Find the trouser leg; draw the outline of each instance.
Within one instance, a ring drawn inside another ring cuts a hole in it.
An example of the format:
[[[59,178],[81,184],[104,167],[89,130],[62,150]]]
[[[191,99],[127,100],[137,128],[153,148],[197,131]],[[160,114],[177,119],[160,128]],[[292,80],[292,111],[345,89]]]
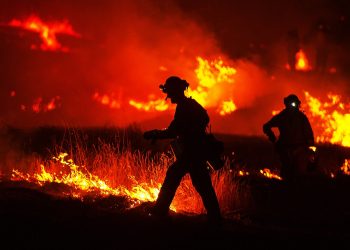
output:
[[[169,207],[175,195],[177,189],[183,177],[186,173],[185,166],[180,162],[177,161],[171,165],[168,169],[163,183],[158,196],[154,209],[154,213],[161,215],[164,215],[168,213]]]
[[[204,166],[193,166],[192,170],[190,170],[190,174],[193,185],[198,193],[199,193],[202,199],[205,208],[207,212],[208,219],[212,221],[217,221],[221,220],[221,214],[218,200],[214,189],[212,183],[210,175],[206,168],[205,164],[204,162]]]
[[[292,182],[295,176],[295,170],[293,164],[293,160],[289,151],[290,150],[280,150],[279,152],[281,164],[281,176],[284,182]]]

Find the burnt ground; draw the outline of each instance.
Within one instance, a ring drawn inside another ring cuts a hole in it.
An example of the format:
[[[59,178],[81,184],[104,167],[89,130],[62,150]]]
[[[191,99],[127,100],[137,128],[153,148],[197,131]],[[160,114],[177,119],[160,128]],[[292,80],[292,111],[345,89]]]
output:
[[[295,188],[286,188],[282,183],[264,178],[250,181],[255,202],[251,209],[236,211],[235,215],[226,218],[220,227],[211,226],[207,223],[204,215],[193,215],[172,213],[166,218],[157,218],[149,217],[147,212],[152,203],[141,204],[132,209],[125,209],[130,205],[130,201],[122,197],[86,197],[84,201],[52,195],[52,190],[60,191],[63,187],[56,184],[39,188],[24,182],[17,182],[5,181],[0,182],[0,198],[1,234],[2,249],[276,249],[301,249],[306,247],[336,249],[342,245],[347,249],[350,238],[350,202],[349,198],[350,180],[345,176],[341,176],[335,179],[318,179],[300,181]]]

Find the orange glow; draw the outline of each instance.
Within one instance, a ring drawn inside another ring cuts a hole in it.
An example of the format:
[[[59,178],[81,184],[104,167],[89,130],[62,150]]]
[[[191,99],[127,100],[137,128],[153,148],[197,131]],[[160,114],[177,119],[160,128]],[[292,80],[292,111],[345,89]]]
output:
[[[97,191],[102,195],[124,195],[132,199],[136,199],[135,202],[146,201],[153,201],[157,198],[161,184],[152,182],[152,180],[148,183],[138,183],[133,175],[128,177],[134,184],[128,189],[122,185],[115,188],[110,187],[107,183],[96,175],[94,175],[88,171],[86,167],[76,165],[72,159],[65,159],[69,155],[66,153],[60,153],[58,157],[52,157],[56,165],[59,165],[61,170],[57,171],[50,171],[42,164],[40,164],[40,172],[33,175],[25,174],[17,170],[12,170],[12,180],[24,180],[35,183],[42,186],[44,183],[49,182],[60,183],[65,184],[77,190],[74,194],[75,197],[81,197],[81,194],[77,191]],[[64,171],[66,166],[68,167],[68,171]]]
[[[345,159],[344,163],[341,167],[340,169],[342,173],[347,174],[345,175],[350,175],[350,159]]]
[[[301,71],[307,71],[311,70],[311,67],[304,51],[300,49],[297,53],[296,56],[296,60],[295,69]]]
[[[148,102],[142,103],[144,102],[138,102],[134,100],[131,99],[129,102],[130,105],[140,110],[147,111],[155,110],[156,111],[163,111],[168,110],[169,106],[164,99],[151,100]]]
[[[225,89],[234,83],[233,77],[236,73],[236,69],[229,66],[225,65],[222,59],[218,59],[210,61],[197,56],[198,66],[195,71],[198,81],[198,85],[194,89],[191,85],[186,92],[186,96],[194,98],[197,101],[205,108],[215,108],[220,115],[226,115],[234,112],[237,108],[233,100],[231,91]],[[129,100],[129,105],[141,110],[149,112],[150,111],[163,111],[167,110],[171,107],[164,101],[164,97],[156,99],[152,94],[147,102],[143,102],[132,99]]]
[[[95,92],[93,96],[92,95],[92,99],[96,101],[113,109],[118,109],[121,107],[120,98],[116,99],[112,93],[112,95],[102,94]]]
[[[59,101],[61,100],[60,96],[55,96],[57,97],[53,97],[48,103],[44,103],[43,100],[43,98],[41,97],[36,98],[31,105],[31,110],[35,113],[46,112],[54,110],[60,105]],[[25,107],[22,103],[21,108],[22,111],[26,111],[27,109],[26,105]]]
[[[235,111],[237,108],[233,101],[231,100],[229,101],[223,101],[219,110],[219,114],[222,116],[229,114]]]
[[[341,102],[341,96],[330,93],[327,95],[328,101],[322,102],[318,99],[310,95],[309,92],[304,92],[308,109],[309,114],[315,121],[313,124],[315,128],[316,140],[318,142],[328,142],[334,144],[338,144],[343,146],[350,147],[350,132],[349,128],[350,120],[350,104]]]
[[[175,157],[162,154],[159,158],[147,158],[150,156],[137,153],[133,153],[130,151],[118,152],[104,144],[105,148],[98,152],[97,158],[93,158],[89,169],[83,164],[77,164],[69,157],[67,153],[61,153],[56,157],[52,157],[50,160],[34,159],[30,166],[26,166],[27,171],[31,169],[31,174],[13,168],[11,176],[11,181],[20,181],[22,180],[42,186],[49,183],[53,183],[64,184],[56,195],[77,198],[83,200],[86,195],[105,196],[124,196],[128,198],[130,202],[128,206],[133,207],[145,201],[155,201],[159,193],[161,182],[165,176],[167,168],[173,161]],[[178,189],[170,208],[171,210],[179,212],[184,211],[194,213],[203,213],[204,208],[200,197],[192,186],[190,176],[185,176]],[[212,178],[214,187],[217,191],[219,200],[228,204],[232,204],[232,200],[236,197],[239,190],[235,183],[232,183],[231,170],[220,174],[217,172],[213,173]],[[243,177],[251,174],[246,171],[240,171],[236,174]],[[271,175],[263,174],[264,177],[272,178]],[[91,157],[91,152],[87,152]]]
[[[17,27],[28,30],[34,32],[39,33],[40,37],[42,40],[42,44],[40,45],[40,49],[45,51],[50,50],[54,51],[55,50],[67,52],[69,49],[61,45],[58,41],[56,37],[57,34],[64,34],[76,37],[81,37],[78,33],[77,34],[67,20],[65,20],[60,22],[46,23],[42,21],[39,17],[33,15],[24,20],[14,19],[10,21],[8,25],[13,27]],[[31,46],[34,50],[36,47],[36,45]]]
[[[260,173],[263,175],[268,178],[274,178],[280,180],[282,180],[282,178],[276,174],[272,173],[270,169],[266,168],[263,169],[262,170],[261,168]]]
[[[271,112],[273,116],[274,116],[281,112],[281,110],[274,110]]]
[[[246,171],[240,170],[238,172],[239,177],[240,176],[246,176],[250,175],[250,173]]]

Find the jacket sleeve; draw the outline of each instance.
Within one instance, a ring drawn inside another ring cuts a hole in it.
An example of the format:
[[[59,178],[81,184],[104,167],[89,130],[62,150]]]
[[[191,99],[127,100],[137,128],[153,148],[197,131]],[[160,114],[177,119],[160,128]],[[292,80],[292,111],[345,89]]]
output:
[[[175,138],[176,137],[178,133],[177,132],[177,123],[176,119],[174,119],[167,128],[163,130],[159,130],[158,133],[157,138],[160,139],[166,139]]]
[[[279,115],[277,115],[272,118],[266,123],[263,126],[263,131],[265,135],[267,135],[270,141],[274,142],[276,141],[276,137],[273,131],[272,130],[273,127],[278,127],[279,125],[279,119],[280,121]]]

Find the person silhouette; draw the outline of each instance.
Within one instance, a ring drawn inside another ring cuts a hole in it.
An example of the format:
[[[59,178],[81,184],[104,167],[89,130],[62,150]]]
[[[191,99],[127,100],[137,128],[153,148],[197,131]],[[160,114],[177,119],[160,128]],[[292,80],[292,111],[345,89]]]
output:
[[[314,152],[309,148],[314,145],[314,137],[312,128],[307,117],[300,109],[301,100],[294,94],[289,94],[284,100],[285,109],[273,117],[263,125],[263,131],[268,137],[271,142],[275,143],[275,148],[279,156],[281,164],[281,176],[284,181],[289,182],[293,182],[298,177],[307,175],[309,170],[308,168],[310,160],[314,160]],[[279,135],[278,140],[272,129],[274,127],[279,129]]]
[[[178,146],[175,162],[169,166],[157,199],[153,208],[150,213],[151,216],[163,216],[168,214],[169,208],[183,177],[189,173],[193,186],[200,195],[207,213],[207,218],[209,223],[220,224],[222,218],[219,204],[206,163],[206,157],[204,151],[204,144],[206,133],[206,128],[209,122],[209,117],[206,110],[195,100],[190,97],[186,97],[184,92],[189,86],[188,82],[176,76],[170,76],[165,83],[159,86],[163,93],[167,94],[166,99],[170,98],[172,104],[176,104],[176,108],[174,118],[166,129],[162,130],[156,129],[144,132],[144,138],[149,140],[175,138]]]

